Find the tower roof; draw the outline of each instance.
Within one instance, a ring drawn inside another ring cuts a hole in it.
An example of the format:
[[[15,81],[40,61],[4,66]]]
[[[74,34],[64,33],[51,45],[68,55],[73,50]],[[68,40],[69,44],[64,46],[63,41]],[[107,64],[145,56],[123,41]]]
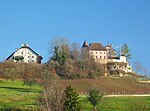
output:
[[[82,46],[83,47],[88,47],[88,44],[85,40]]]

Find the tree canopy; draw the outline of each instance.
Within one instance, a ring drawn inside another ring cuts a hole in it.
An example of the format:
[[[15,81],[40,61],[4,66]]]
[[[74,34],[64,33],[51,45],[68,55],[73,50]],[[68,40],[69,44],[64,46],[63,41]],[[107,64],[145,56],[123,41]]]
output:
[[[132,53],[131,55],[130,50],[127,44],[123,44],[125,45],[121,46],[121,51],[123,55],[127,57],[127,59],[131,59],[132,57]]]

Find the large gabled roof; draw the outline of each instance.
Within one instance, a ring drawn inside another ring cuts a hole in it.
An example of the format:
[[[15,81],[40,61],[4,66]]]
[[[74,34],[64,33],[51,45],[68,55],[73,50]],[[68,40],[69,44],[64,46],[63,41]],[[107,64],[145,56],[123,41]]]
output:
[[[29,49],[30,50],[34,53],[36,53],[34,54],[42,58],[43,57],[38,55],[40,54],[37,53],[31,48],[27,45],[24,45],[20,48],[19,48],[9,56],[6,60],[7,60],[12,57],[14,53],[23,48]]]
[[[105,47],[100,43],[91,43],[89,48],[90,50],[94,50],[107,51]]]

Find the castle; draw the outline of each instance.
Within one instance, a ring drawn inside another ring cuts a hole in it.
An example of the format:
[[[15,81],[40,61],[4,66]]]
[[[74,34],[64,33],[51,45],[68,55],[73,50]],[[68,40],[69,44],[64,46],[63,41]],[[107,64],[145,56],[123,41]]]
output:
[[[85,40],[81,48],[81,52],[82,58],[84,60],[94,59],[95,62],[106,65],[106,63],[108,67],[106,68],[109,69],[111,71],[117,70],[121,70],[127,73],[130,72],[132,72],[132,68],[129,64],[129,62],[128,62],[126,57],[121,53],[120,52],[119,56],[116,55],[117,51],[113,48],[111,44],[106,45],[105,47],[100,43],[92,43],[88,44]]]

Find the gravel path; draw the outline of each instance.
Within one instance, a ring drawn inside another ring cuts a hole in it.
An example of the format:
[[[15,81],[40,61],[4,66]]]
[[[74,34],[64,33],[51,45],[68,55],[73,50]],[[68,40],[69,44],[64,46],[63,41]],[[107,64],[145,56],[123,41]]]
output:
[[[131,97],[136,96],[140,97],[141,95],[141,97],[144,96],[150,96],[150,94],[133,94],[127,95],[123,94],[125,95],[104,95],[104,97],[127,97],[127,96]]]

